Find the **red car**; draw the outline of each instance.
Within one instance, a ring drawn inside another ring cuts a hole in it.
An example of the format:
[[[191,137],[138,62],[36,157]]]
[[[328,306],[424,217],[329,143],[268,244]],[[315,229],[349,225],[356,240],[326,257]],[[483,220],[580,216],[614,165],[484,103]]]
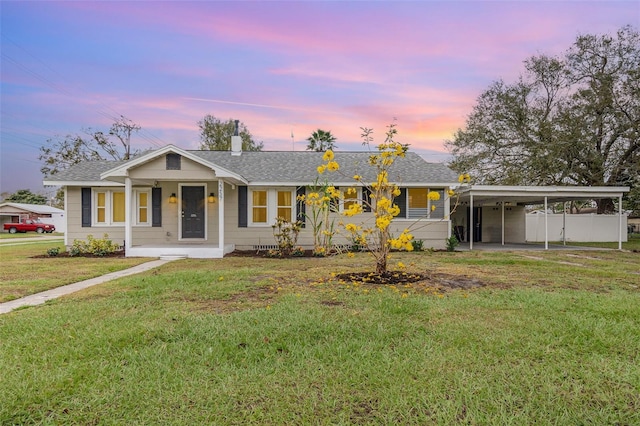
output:
[[[55,226],[51,224],[42,223],[39,219],[32,220],[28,219],[27,220],[23,220],[19,223],[5,223],[3,226],[5,231],[13,234],[19,232],[27,232],[34,231],[38,233],[51,233],[55,231]]]

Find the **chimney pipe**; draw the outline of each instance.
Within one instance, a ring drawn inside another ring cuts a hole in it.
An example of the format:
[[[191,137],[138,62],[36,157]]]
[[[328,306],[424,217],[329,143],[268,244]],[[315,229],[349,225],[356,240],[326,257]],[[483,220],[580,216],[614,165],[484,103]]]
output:
[[[242,141],[240,136],[239,135],[239,120],[235,120],[235,125],[234,134],[231,138],[231,151],[232,155],[237,156],[241,155],[242,151]]]

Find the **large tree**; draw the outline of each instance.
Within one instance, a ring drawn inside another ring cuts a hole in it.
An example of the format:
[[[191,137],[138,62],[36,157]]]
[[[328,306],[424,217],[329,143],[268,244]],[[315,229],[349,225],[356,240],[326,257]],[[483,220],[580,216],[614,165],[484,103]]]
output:
[[[454,158],[450,165],[455,171],[470,173],[477,183],[545,185],[568,184],[591,186],[627,185],[633,187],[640,186],[640,33],[628,26],[619,30],[616,35],[582,35],[561,57],[535,56],[525,60],[525,73],[514,83],[496,81],[479,97],[463,129],[459,129],[452,139],[445,143]],[[613,209],[612,200],[597,200],[600,213]]]
[[[322,152],[329,150],[333,150],[337,147],[335,145],[336,137],[333,136],[330,131],[325,131],[321,129],[317,129],[317,130],[313,132],[309,138],[307,138],[308,144],[306,149],[308,150]]]
[[[47,203],[47,199],[45,196],[33,193],[28,189],[21,189],[10,195],[5,198],[6,202],[22,203],[29,204],[34,204],[43,205]]]
[[[43,162],[41,171],[47,178],[75,164],[89,160],[126,160],[139,151],[131,149],[131,135],[142,128],[125,117],[121,116],[116,119],[107,132],[96,130],[89,128],[83,130],[83,134],[69,134],[63,137],[58,136],[47,140],[46,144],[40,147],[39,160]]]
[[[263,148],[263,142],[255,142],[246,125],[238,120],[230,119],[223,121],[209,114],[197,123],[200,129],[200,137],[201,141],[199,149],[204,150],[231,150],[231,137],[235,134],[236,126],[236,121],[238,121],[238,135],[242,138],[242,151],[261,151]]]

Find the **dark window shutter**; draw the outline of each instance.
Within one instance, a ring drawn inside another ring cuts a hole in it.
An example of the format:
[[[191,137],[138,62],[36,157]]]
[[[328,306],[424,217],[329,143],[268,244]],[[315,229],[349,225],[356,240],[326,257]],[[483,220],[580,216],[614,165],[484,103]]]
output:
[[[368,187],[363,187],[362,190],[363,212],[371,212],[371,193]]]
[[[162,188],[152,188],[152,227],[162,227]]]
[[[407,218],[407,189],[405,188],[401,188],[400,191],[400,195],[399,195],[394,199],[394,203],[398,205],[400,212],[397,217],[400,218]]]
[[[248,221],[248,190],[247,186],[238,186],[238,227],[247,227]]]
[[[82,227],[91,227],[91,201],[92,193],[91,188],[81,188],[81,219]]]
[[[306,222],[306,205],[305,201],[298,200],[298,197],[304,196],[306,192],[306,188],[304,187],[298,187],[296,191],[296,204],[297,208],[296,215],[296,220],[302,222],[302,228],[305,228]]]

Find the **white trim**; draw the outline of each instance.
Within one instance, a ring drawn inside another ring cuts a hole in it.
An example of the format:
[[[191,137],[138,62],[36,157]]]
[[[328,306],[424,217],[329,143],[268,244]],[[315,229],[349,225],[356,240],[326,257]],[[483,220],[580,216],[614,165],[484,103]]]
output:
[[[132,203],[132,185],[130,177],[125,177],[125,195],[124,199],[125,217],[125,253],[131,247],[132,243],[132,205],[136,204],[138,203]]]
[[[223,177],[235,179],[243,183],[248,183],[241,175],[230,171],[189,152],[170,144],[164,147],[140,156],[136,158],[100,174],[100,179],[106,179],[110,177],[119,177],[126,176],[130,169],[148,162],[169,153],[174,153],[186,158],[212,170],[215,174],[215,177]]]
[[[106,181],[50,181],[46,180],[42,182],[44,186],[59,186],[82,187],[124,187],[124,183],[114,182],[110,181],[104,182]]]

